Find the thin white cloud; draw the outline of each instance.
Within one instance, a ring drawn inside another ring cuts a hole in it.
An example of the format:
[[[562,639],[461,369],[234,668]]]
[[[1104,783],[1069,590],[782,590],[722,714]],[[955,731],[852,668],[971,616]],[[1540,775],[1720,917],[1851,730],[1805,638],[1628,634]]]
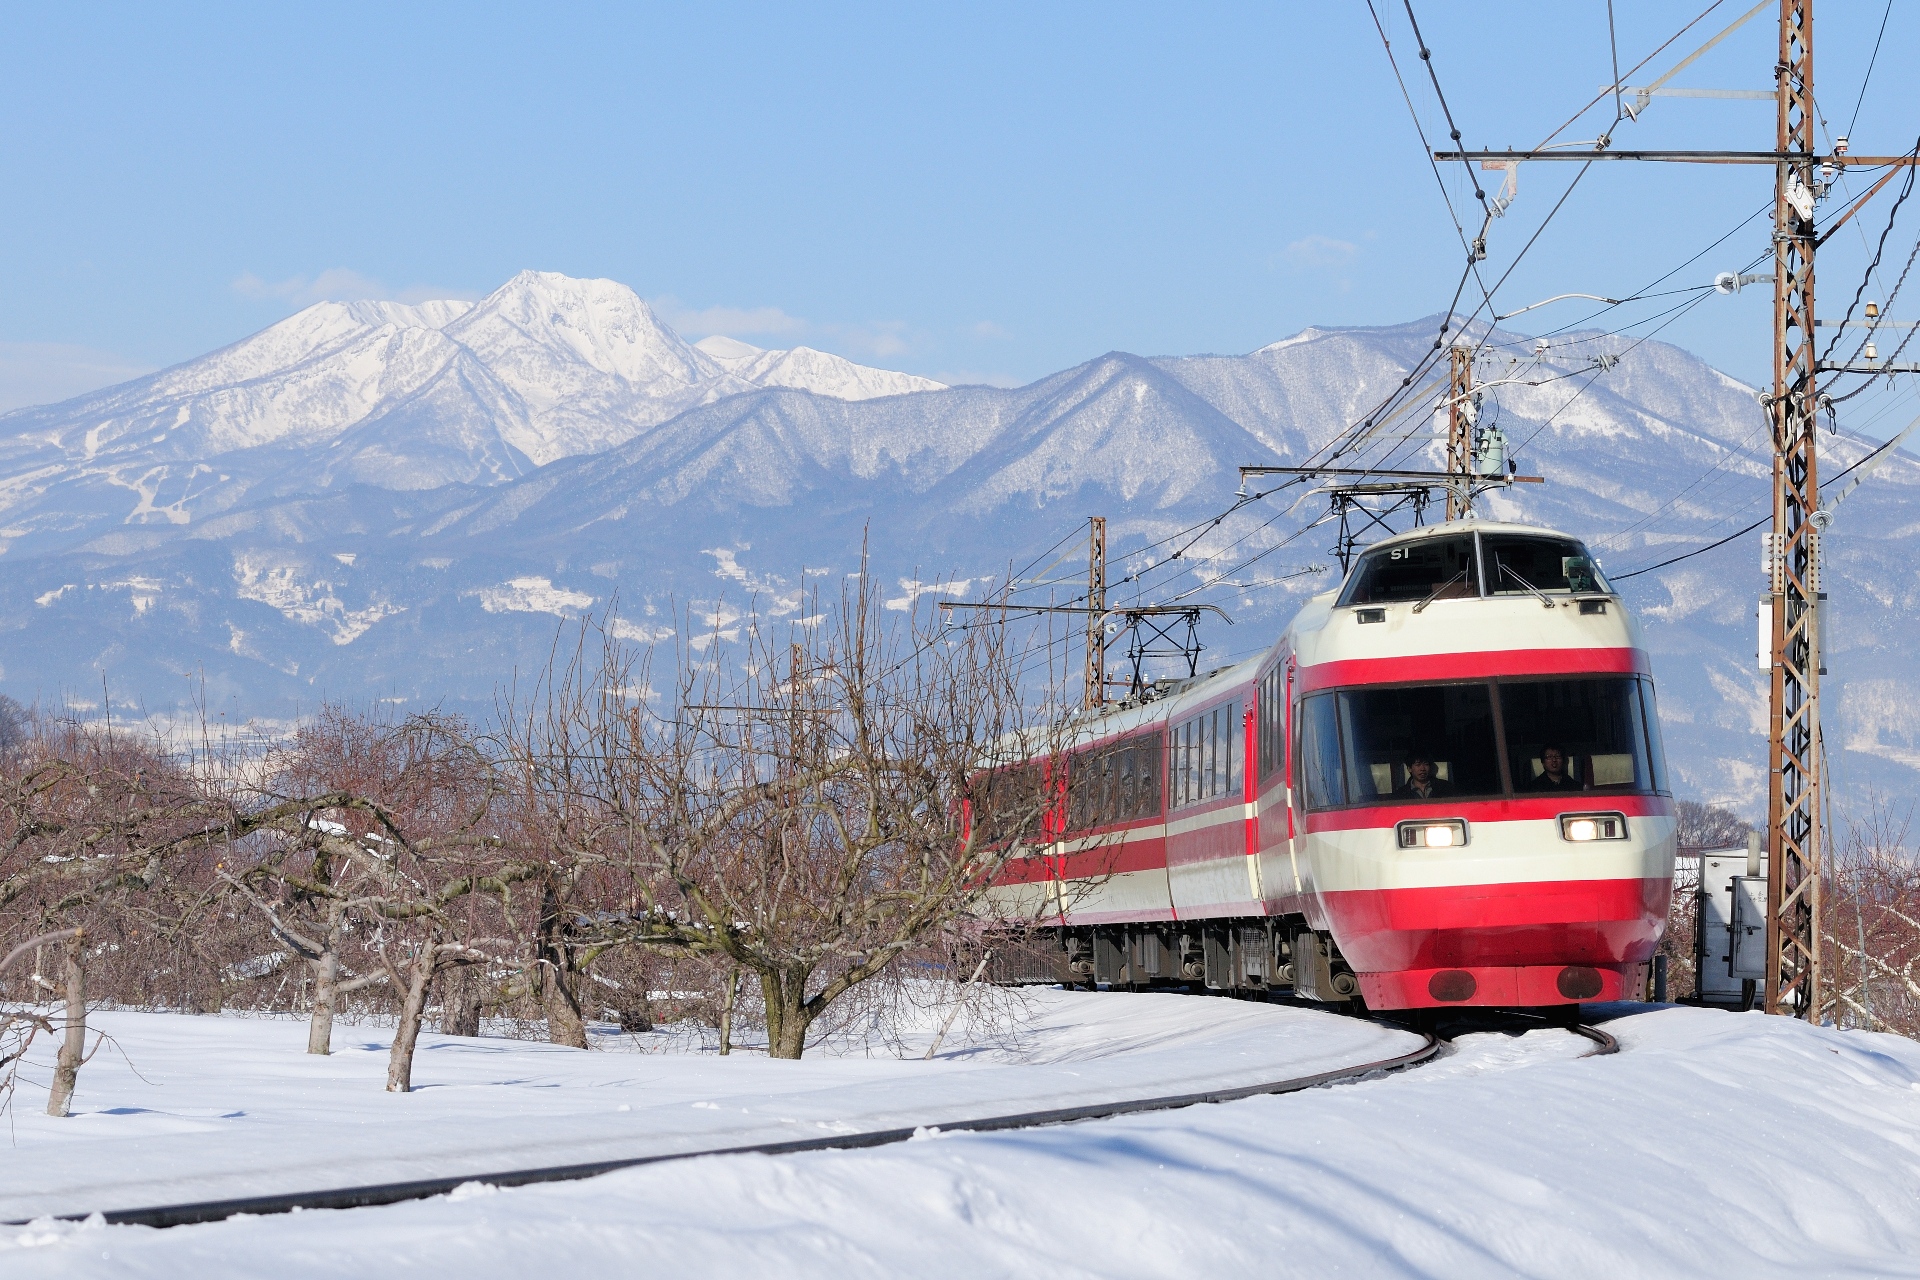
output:
[[[411,304],[439,300],[477,300],[481,295],[473,291],[418,284],[397,289],[352,268],[337,267],[324,270],[312,277],[295,276],[279,281],[269,281],[254,273],[245,273],[232,282],[232,289],[243,297],[280,300],[298,308],[318,302],[387,301]]]
[[[944,370],[926,375],[936,381],[944,383],[951,387],[981,385],[1003,388],[1010,388],[1025,385],[1024,381],[1009,374],[962,369],[958,370]]]
[[[1002,327],[989,320],[982,320],[970,326],[968,332],[974,337],[987,340],[1005,340],[1010,336]]]
[[[1327,270],[1345,266],[1357,256],[1360,248],[1352,242],[1316,234],[1289,243],[1282,252],[1282,258],[1289,264],[1297,268]]]
[[[83,345],[31,342],[0,342],[0,411],[33,405],[53,403],[144,375],[153,367]]]
[[[650,304],[663,320],[684,336],[704,337],[719,334],[727,336],[801,333],[808,328],[807,322],[772,306],[749,308],[718,306],[696,309],[687,306],[670,294],[649,300]]]
[[[836,345],[846,351],[873,358],[885,358],[908,353],[920,344],[917,338],[909,333],[906,323],[897,321],[884,321],[857,325],[824,325],[820,328],[833,339]]]
[[[903,321],[879,321],[853,324],[809,321],[792,315],[775,306],[745,308],[719,305],[702,308],[690,307],[671,294],[648,299],[656,314],[682,336],[694,341],[716,335],[737,338],[747,335],[778,338],[782,347],[802,342],[852,358],[887,358],[909,353],[926,345]]]

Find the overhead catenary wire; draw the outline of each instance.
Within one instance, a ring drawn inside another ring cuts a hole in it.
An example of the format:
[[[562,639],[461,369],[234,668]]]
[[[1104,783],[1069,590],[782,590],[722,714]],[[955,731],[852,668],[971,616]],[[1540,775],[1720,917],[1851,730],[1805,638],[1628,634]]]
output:
[[[1611,581],[1616,583],[1664,568],[1712,551],[1758,528],[1773,518],[1770,512],[1760,519],[1737,531],[1706,545],[1657,563],[1623,573],[1608,575]],[[1834,475],[1821,482],[1822,489],[1838,481],[1888,450],[1902,438],[1897,436],[1883,443]]]
[[[1892,0],[1887,0],[1866,72],[1864,73],[1854,109],[1848,125],[1847,134],[1850,138],[1856,127],[1866,91],[1873,74],[1892,8]]]

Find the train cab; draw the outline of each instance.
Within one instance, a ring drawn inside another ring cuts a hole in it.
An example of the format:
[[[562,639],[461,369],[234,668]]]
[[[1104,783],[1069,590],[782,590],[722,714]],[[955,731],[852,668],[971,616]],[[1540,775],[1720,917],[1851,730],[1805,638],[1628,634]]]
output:
[[[1650,668],[1635,625],[1582,543],[1546,528],[1461,521],[1385,540],[1361,556],[1339,591],[1311,601],[1292,627],[1290,792],[1301,909],[1311,927],[1328,933],[1371,1008],[1409,1008],[1459,1003],[1534,1006],[1618,997],[1653,951],[1664,927],[1671,890],[1674,820]]]

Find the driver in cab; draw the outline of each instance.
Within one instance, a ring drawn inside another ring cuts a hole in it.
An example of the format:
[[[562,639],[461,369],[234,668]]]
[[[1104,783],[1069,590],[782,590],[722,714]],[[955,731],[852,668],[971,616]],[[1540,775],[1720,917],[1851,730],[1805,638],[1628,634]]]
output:
[[[1433,761],[1427,755],[1415,753],[1406,759],[1407,780],[1395,790],[1394,795],[1399,798],[1430,799],[1452,795],[1452,786],[1437,777]]]
[[[1554,744],[1542,746],[1540,759],[1543,771],[1530,784],[1532,791],[1579,791],[1584,789],[1580,781],[1569,773],[1567,756],[1563,748]]]

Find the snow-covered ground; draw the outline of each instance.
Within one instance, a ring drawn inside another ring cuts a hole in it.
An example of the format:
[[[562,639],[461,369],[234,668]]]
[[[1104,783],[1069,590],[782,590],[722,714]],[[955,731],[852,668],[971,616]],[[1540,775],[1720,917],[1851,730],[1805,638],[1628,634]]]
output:
[[[7,1276],[517,1276],[551,1269],[712,1275],[1197,1276],[1287,1273],[1479,1276],[1920,1275],[1920,1044],[1766,1018],[1667,1007],[1613,1020],[1621,1054],[1583,1059],[1588,1043],[1558,1031],[1464,1037],[1447,1058],[1396,1076],[1291,1095],[1014,1133],[940,1135],[871,1151],[708,1158],[511,1191],[472,1186],[445,1198],[374,1209],[284,1215],[165,1230],[45,1222],[0,1231],[0,1274]],[[61,1123],[28,1114],[35,1100],[24,1091],[0,1171],[0,1216],[135,1204],[589,1158],[614,1152],[860,1129],[1302,1074],[1405,1050],[1412,1037],[1300,1010],[1191,997],[1046,993],[1015,1044],[961,1049],[936,1062],[829,1055],[793,1065],[747,1056],[575,1052],[502,1040],[427,1039],[409,1097],[380,1092],[385,1034],[343,1029],[331,1060],[305,1057],[299,1023],[123,1014],[102,1017],[141,1074],[103,1052],[83,1073],[75,1117]]]

